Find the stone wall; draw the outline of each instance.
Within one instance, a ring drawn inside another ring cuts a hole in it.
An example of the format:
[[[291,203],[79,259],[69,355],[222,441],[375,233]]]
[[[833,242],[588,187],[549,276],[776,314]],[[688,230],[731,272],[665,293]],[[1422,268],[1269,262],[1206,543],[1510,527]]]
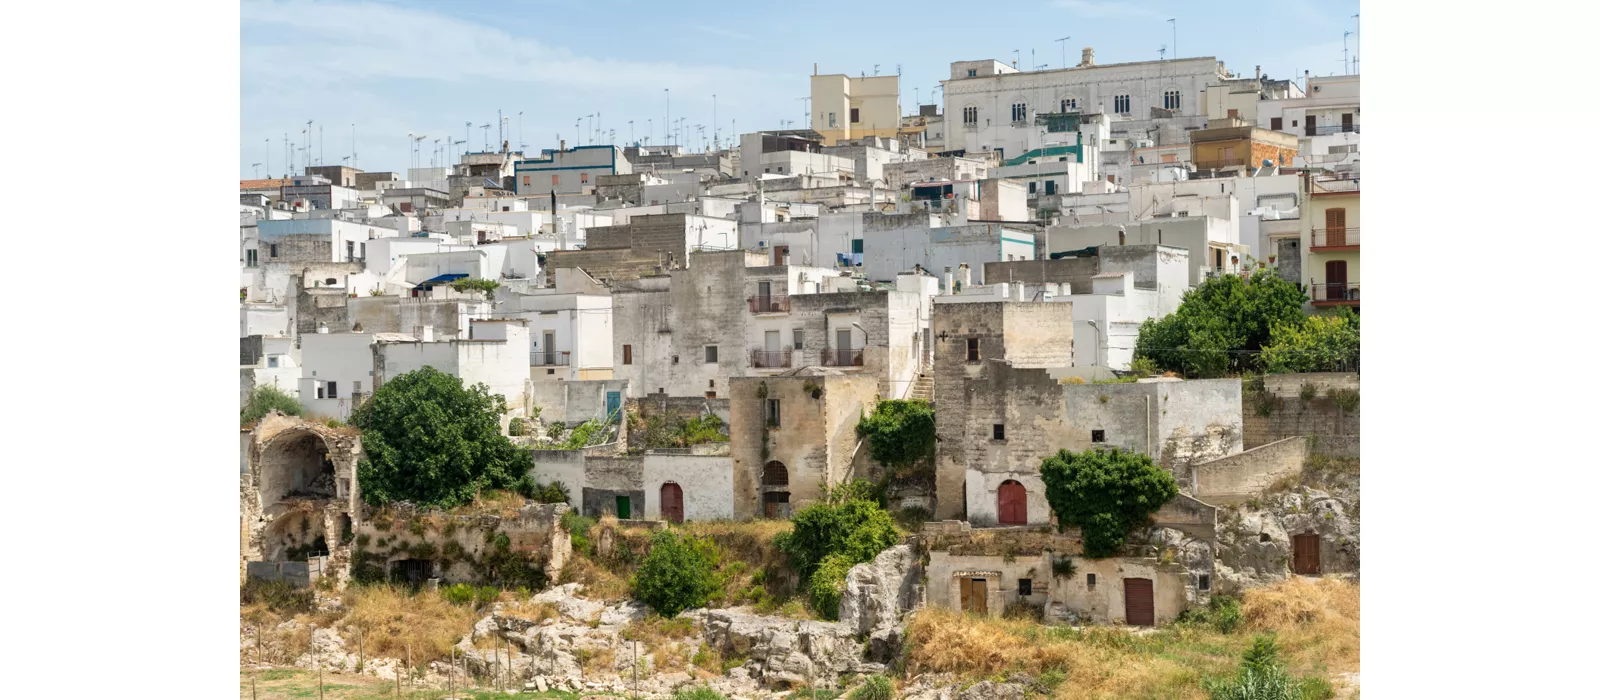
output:
[[[1259,494],[1281,479],[1299,474],[1309,453],[1308,440],[1303,437],[1293,437],[1250,449],[1233,455],[1192,466],[1195,496],[1209,503],[1229,505],[1241,502]]]
[[[1027,284],[1030,289],[1035,285],[1047,283],[1067,283],[1073,293],[1087,293],[1091,290],[1091,279],[1101,271],[1099,258],[1092,256],[1048,260],[984,262],[983,279],[992,284],[1018,282]]]
[[[1210,542],[1215,540],[1217,523],[1217,507],[1180,492],[1173,500],[1162,506],[1152,517],[1153,527],[1177,529],[1197,539]]]
[[[1359,375],[1355,373],[1302,373],[1296,374],[1268,375],[1264,380],[1265,392],[1252,392],[1243,408],[1244,442],[1247,449],[1295,436],[1360,436],[1360,404],[1349,410],[1342,410],[1331,395],[1335,391],[1359,391]],[[1301,399],[1301,387],[1308,382],[1317,388],[1316,396],[1308,401]]]
[[[360,514],[359,490],[355,480],[355,469],[361,453],[359,436],[274,412],[264,417],[249,433],[240,484],[242,539],[241,559],[245,562],[306,561],[302,555],[290,555],[291,550],[304,551],[321,537],[329,553],[339,556],[344,535]]]
[[[570,535],[561,524],[562,515],[570,509],[570,505],[529,503],[513,513],[489,514],[450,514],[399,506],[370,513],[355,526],[356,551],[352,557],[358,567],[362,563],[382,567],[385,577],[392,573],[399,562],[412,559],[430,561],[432,572],[442,583],[475,582],[478,575],[471,563],[491,551],[499,533],[508,536],[511,551],[528,555],[544,563],[544,571],[553,581],[572,554]]]
[[[797,510],[820,498],[824,487],[848,478],[859,440],[853,431],[863,412],[870,412],[877,398],[877,378],[864,375],[842,375],[827,369],[807,368],[771,377],[735,377],[730,381],[731,393],[730,449],[733,460],[735,517],[742,518],[762,517],[765,491],[788,493],[790,511]],[[768,462],[780,463],[787,475],[787,485],[763,485],[763,476]],[[766,401],[778,400],[779,426],[767,427]],[[806,384],[813,384],[821,390],[814,399]]]

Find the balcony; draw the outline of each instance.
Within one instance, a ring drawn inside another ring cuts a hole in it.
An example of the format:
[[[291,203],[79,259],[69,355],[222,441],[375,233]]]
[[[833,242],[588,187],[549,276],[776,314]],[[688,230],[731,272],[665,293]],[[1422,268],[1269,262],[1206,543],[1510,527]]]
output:
[[[1222,159],[1202,160],[1193,161],[1193,164],[1197,170],[1203,171],[1208,170],[1219,170],[1236,167],[1246,168],[1251,167],[1246,158],[1223,158]]]
[[[1360,238],[1359,227],[1345,227],[1343,228],[1312,229],[1311,252],[1347,250],[1358,250],[1360,245]]]
[[[536,367],[559,366],[570,366],[570,352],[563,351],[561,352],[534,352],[531,357],[532,360],[531,365]]]
[[[787,295],[772,295],[770,296],[753,296],[748,298],[747,302],[752,313],[789,313],[789,299]]]
[[[1340,133],[1360,133],[1360,124],[1325,124],[1327,125],[1306,126],[1306,136],[1328,135]]]
[[[777,369],[791,367],[792,349],[787,349],[772,351],[757,349],[751,349],[751,367],[759,369]]]
[[[845,349],[823,348],[822,353],[822,365],[832,367],[864,367],[864,349]]]
[[[1344,306],[1359,306],[1359,283],[1353,282],[1343,282],[1339,283],[1331,283],[1311,284],[1311,301],[1313,306],[1321,307]]]

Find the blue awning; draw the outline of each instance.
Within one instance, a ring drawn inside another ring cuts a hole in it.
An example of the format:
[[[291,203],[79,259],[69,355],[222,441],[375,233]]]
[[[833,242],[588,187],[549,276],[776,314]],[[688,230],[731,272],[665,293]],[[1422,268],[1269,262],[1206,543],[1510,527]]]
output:
[[[456,280],[468,277],[468,275],[463,273],[453,273],[449,274],[443,274],[419,283],[416,287],[421,288],[430,287],[437,285],[447,284]]]

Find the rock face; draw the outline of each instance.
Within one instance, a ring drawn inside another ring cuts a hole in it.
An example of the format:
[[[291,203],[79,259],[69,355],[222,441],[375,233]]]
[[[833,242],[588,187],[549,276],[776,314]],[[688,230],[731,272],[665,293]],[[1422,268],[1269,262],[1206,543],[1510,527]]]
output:
[[[685,613],[702,625],[707,643],[723,655],[749,659],[745,666],[752,676],[768,686],[805,684],[820,687],[833,687],[843,673],[882,673],[882,664],[862,662],[863,645],[856,641],[854,628],[841,623],[795,620],[779,617],[758,615],[739,609],[724,610],[698,610]]]
[[[1261,500],[1257,508],[1247,503],[1219,518],[1215,589],[1220,593],[1233,594],[1245,588],[1268,584],[1286,578],[1290,573],[1293,535],[1314,533],[1320,536],[1322,573],[1359,575],[1360,551],[1359,495],[1337,494],[1317,489],[1303,487],[1292,491],[1270,495]]]
[[[1025,700],[1027,687],[1019,683],[1003,683],[986,680],[975,684],[955,696],[955,700]]]
[[[868,635],[897,627],[903,615],[915,607],[918,595],[917,588],[922,576],[919,558],[911,546],[903,544],[887,548],[870,562],[856,565],[849,570],[845,583],[845,589],[839,604],[839,621],[857,635]]]

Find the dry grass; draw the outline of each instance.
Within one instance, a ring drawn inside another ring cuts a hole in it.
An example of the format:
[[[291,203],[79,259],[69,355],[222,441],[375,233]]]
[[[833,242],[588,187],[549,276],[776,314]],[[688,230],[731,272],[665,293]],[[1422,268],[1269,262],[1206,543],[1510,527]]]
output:
[[[629,588],[627,578],[610,571],[584,556],[573,556],[564,565],[558,580],[560,584],[579,583],[583,585],[582,596],[588,599],[609,603],[628,598]]]
[[[1296,674],[1320,676],[1359,669],[1359,588],[1342,580],[1293,579],[1279,585],[1247,592],[1243,602],[1247,631],[1230,635],[1192,626],[1173,626],[1149,634],[1134,634],[1124,629],[1045,627],[1026,621],[970,617],[954,611],[926,609],[917,613],[908,628],[907,674],[952,672],[969,681],[1020,671],[1036,676],[1048,671],[1064,672],[1069,680],[1054,691],[1057,698],[1119,698],[1123,697],[1206,698],[1199,681],[1204,677],[1232,673],[1253,632],[1275,632],[1284,660]]]
[[[594,650],[580,650],[580,663],[585,672],[595,673],[602,672],[611,673],[615,671],[615,653],[614,649],[607,647]]]
[[[437,591],[426,591],[414,594],[403,588],[388,586],[352,587],[346,591],[344,600],[347,611],[343,623],[349,630],[344,635],[353,642],[357,636],[355,629],[364,632],[366,654],[371,657],[405,658],[410,644],[412,662],[418,666],[449,657],[451,646],[468,633],[476,619],[472,610],[449,603]]]
[[[503,614],[507,616],[530,620],[538,624],[542,624],[547,621],[559,619],[560,615],[559,607],[553,603],[543,602],[535,602],[531,600],[519,600],[503,608]]]

